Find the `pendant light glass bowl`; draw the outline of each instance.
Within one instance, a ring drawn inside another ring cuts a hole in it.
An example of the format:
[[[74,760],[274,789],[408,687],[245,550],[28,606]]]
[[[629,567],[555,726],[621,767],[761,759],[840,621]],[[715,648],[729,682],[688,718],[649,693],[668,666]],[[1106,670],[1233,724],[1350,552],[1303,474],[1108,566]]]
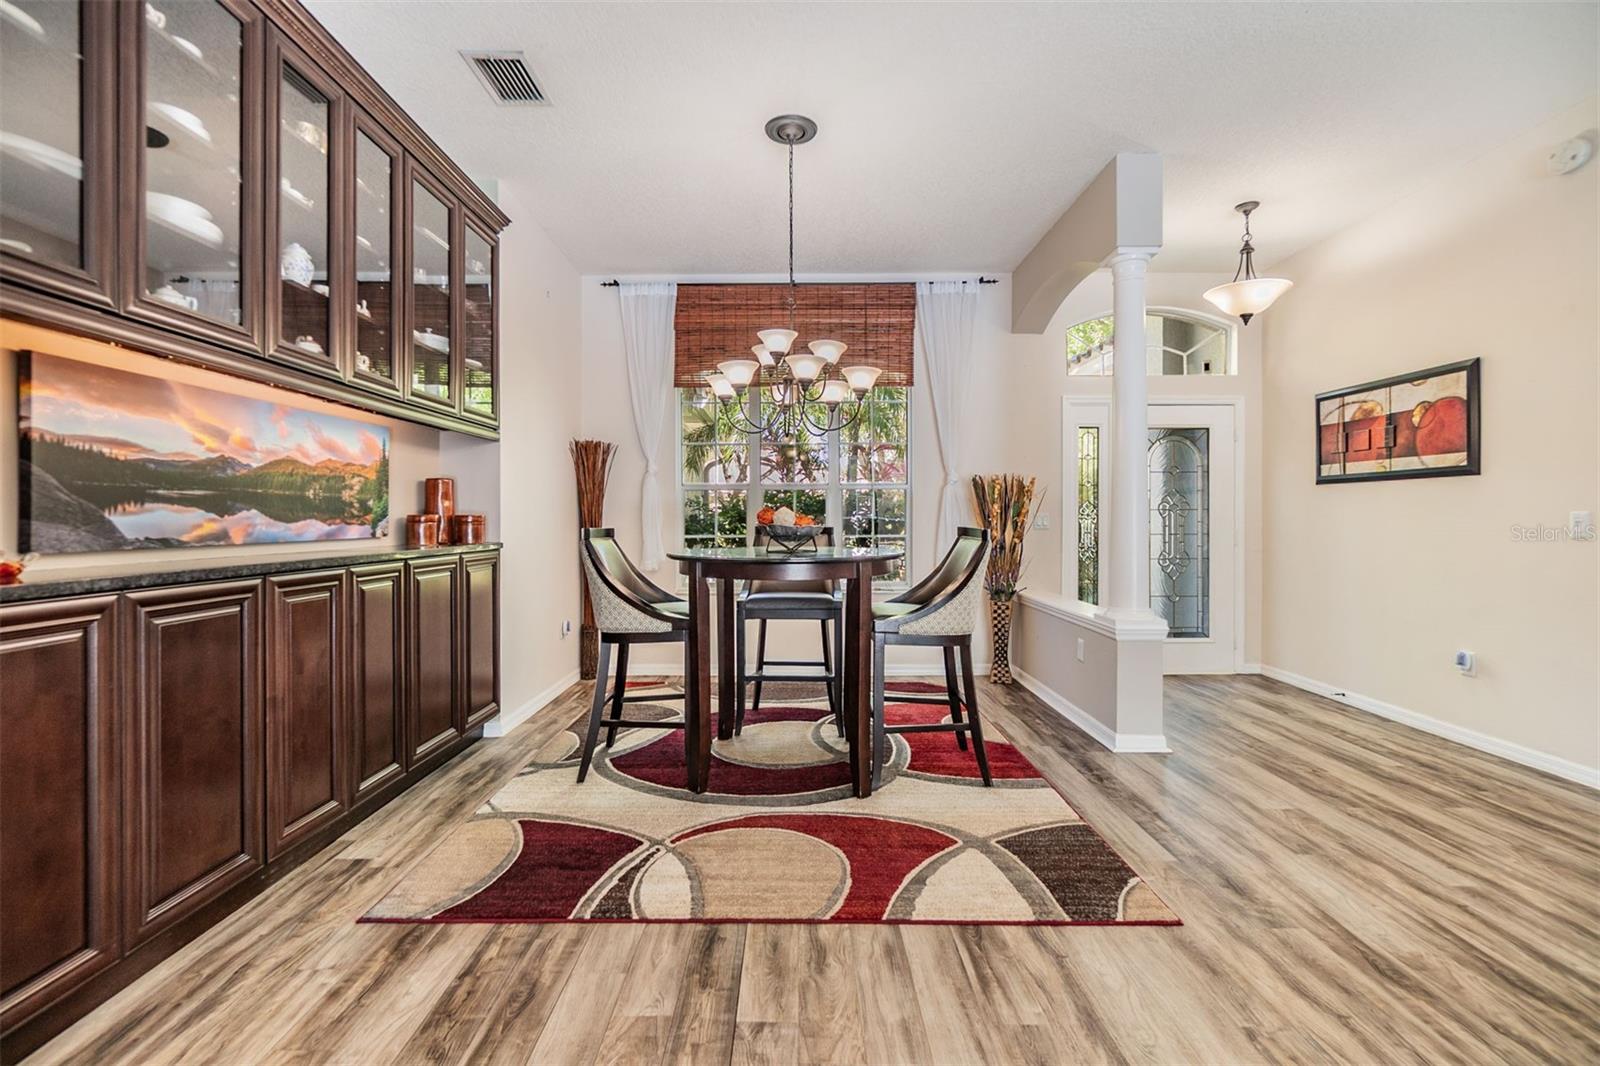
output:
[[[1256,277],[1215,286],[1204,293],[1204,298],[1226,314],[1237,316],[1247,323],[1251,317],[1269,308],[1276,300],[1293,286],[1293,282],[1287,279]]]

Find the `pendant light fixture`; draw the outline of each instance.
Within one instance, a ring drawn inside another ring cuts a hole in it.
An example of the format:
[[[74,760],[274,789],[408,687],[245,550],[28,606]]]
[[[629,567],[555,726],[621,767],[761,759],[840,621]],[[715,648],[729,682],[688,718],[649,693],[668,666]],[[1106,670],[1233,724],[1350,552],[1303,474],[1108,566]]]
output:
[[[751,348],[754,358],[733,358],[718,364],[718,372],[708,375],[707,382],[732,422],[742,431],[796,437],[802,429],[823,435],[844,428],[861,417],[863,400],[881,372],[880,368],[868,366],[836,367],[848,345],[834,339],[810,340],[807,351],[795,352],[791,350],[800,333],[796,329],[797,289],[794,266],[794,148],[815,138],[818,125],[802,115],[781,115],[770,120],[765,126],[767,137],[788,147],[788,325],[758,331],[759,343]],[[764,419],[759,402],[753,415],[745,405],[749,391],[765,391],[772,412]]]
[[[1259,200],[1238,203],[1234,209],[1244,215],[1245,225],[1239,257],[1239,263],[1233,282],[1211,288],[1204,293],[1204,298],[1227,314],[1238,316],[1245,325],[1255,315],[1267,309],[1285,292],[1292,287],[1293,282],[1286,279],[1256,277],[1253,265],[1253,247],[1249,215],[1260,206]]]

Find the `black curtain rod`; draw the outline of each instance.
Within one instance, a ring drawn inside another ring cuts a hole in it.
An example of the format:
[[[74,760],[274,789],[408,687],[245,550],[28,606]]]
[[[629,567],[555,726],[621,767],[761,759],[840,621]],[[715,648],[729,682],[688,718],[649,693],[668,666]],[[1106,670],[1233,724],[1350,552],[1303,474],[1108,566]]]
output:
[[[977,283],[981,285],[988,285],[997,284],[999,279],[995,278],[981,277],[977,279]],[[610,280],[601,282],[602,287],[619,287],[621,282],[615,278]],[[801,283],[804,284],[855,284],[851,282],[829,283]],[[967,283],[963,278],[962,284]]]

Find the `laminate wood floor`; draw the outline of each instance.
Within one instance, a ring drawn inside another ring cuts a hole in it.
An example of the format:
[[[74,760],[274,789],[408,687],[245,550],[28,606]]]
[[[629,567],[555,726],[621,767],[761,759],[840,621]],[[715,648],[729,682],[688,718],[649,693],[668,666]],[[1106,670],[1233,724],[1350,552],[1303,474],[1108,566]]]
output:
[[[1263,678],[1170,678],[1165,691],[1171,756],[1112,756],[1022,690],[981,690],[990,716],[1186,920],[1182,928],[600,925],[422,926],[354,924],[447,827],[463,819],[584,703],[581,687],[504,739],[479,744],[41,1049],[30,1063],[418,1063],[1371,1062],[1600,1062],[1600,795],[1348,709]]]

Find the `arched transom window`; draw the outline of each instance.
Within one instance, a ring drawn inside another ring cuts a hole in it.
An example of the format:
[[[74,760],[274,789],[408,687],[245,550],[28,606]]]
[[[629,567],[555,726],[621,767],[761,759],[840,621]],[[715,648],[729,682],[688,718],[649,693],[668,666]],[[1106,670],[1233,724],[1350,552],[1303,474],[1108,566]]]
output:
[[[1229,328],[1197,316],[1170,310],[1150,310],[1146,316],[1146,366],[1148,376],[1225,375],[1235,372],[1231,355],[1231,334]],[[1067,330],[1066,352],[1069,375],[1111,375],[1113,365],[1113,335],[1112,318],[1107,316],[1078,323]]]

